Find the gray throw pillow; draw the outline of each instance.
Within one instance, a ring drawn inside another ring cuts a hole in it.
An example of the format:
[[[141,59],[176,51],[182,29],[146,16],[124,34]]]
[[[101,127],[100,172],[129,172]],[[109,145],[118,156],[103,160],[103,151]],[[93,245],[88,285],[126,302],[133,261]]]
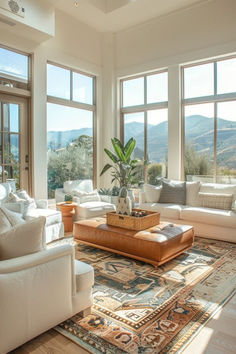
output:
[[[186,182],[182,182],[178,183],[170,181],[169,182],[165,181],[162,181],[162,189],[159,201],[159,203],[172,203],[181,205],[185,205],[186,203]]]

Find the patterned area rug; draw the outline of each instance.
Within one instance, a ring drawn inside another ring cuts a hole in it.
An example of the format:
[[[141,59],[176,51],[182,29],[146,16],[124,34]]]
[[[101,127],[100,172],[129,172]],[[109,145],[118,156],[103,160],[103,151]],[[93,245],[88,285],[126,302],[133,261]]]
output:
[[[187,344],[216,312],[223,306],[236,291],[236,245],[224,242],[197,238],[192,248],[180,256],[156,269],[151,265],[120,256],[104,251],[83,245],[76,245],[76,258],[90,264],[95,268],[94,304],[92,314],[84,319],[77,315],[58,325],[55,329],[93,353],[104,353],[108,354],[129,353],[135,354],[144,353],[172,353],[181,352]]]

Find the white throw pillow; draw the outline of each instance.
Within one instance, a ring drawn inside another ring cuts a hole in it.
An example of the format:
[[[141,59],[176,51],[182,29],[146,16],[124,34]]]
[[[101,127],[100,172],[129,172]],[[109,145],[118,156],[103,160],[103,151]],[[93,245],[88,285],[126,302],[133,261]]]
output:
[[[14,212],[18,212],[23,214],[23,216],[27,214],[29,210],[37,208],[36,204],[33,198],[30,197],[27,192],[23,190],[20,190],[15,193],[11,192],[10,192],[8,196],[4,201],[3,205],[8,209]]]
[[[220,184],[208,183],[204,183],[206,184],[201,184],[200,191],[202,193],[224,194],[233,195],[232,205],[232,209],[234,209],[234,207],[236,199],[236,185],[234,184]]]
[[[45,217],[40,217],[33,220],[16,226],[5,232],[0,234],[0,260],[4,260],[12,258],[19,257],[29,254],[37,252],[43,249],[43,234],[46,220]]]
[[[63,187],[63,188],[64,193],[72,194],[74,190],[88,192],[92,192],[93,190],[93,185],[92,180],[75,180],[73,181],[68,181],[64,182]]]
[[[149,203],[157,203],[159,200],[162,189],[162,186],[156,186],[148,184],[144,184],[144,189],[146,202]]]
[[[221,194],[207,193],[199,192],[199,199],[202,207],[212,208],[216,209],[227,210],[231,210],[232,205],[233,195],[227,194]]]
[[[86,192],[75,190],[73,192],[72,190],[72,195],[78,197],[79,197],[80,201],[81,204],[87,202],[96,201],[100,201],[100,197],[97,191],[98,190],[95,190],[91,192],[88,193]]]
[[[13,226],[24,223],[24,221],[20,214],[15,213],[3,207],[0,207],[0,233],[4,232],[12,228]]]
[[[200,205],[200,203],[198,199],[198,194],[200,189],[200,185],[201,185],[200,181],[195,181],[197,182],[186,182],[186,205],[195,207]]]
[[[3,202],[8,196],[11,191],[11,184],[9,183],[0,183],[0,201]]]

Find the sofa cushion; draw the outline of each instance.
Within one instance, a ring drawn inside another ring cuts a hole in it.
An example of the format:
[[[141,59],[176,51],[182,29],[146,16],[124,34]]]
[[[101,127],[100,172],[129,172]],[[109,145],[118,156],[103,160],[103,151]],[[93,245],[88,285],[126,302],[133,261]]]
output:
[[[82,291],[92,287],[94,284],[94,270],[92,266],[83,262],[76,260],[75,261],[75,265],[76,285],[76,290],[78,291]]]
[[[159,200],[162,188],[162,186],[156,186],[148,184],[144,184],[145,199],[147,203],[157,203]]]
[[[68,181],[64,182],[63,189],[64,193],[73,194],[71,193],[75,190],[87,192],[92,192],[93,190],[93,185],[92,180],[88,180],[88,179],[86,180],[80,180]]]
[[[62,222],[62,217],[61,212],[51,209],[42,209],[38,208],[36,209],[31,209],[24,217],[26,221],[28,221],[39,217],[42,216],[46,218],[46,226],[53,225]]]
[[[201,184],[200,188],[200,192],[206,193],[223,194],[233,194],[233,203],[236,199],[236,186],[235,184],[229,185],[231,184],[220,184],[208,183],[204,183],[206,184]]]
[[[139,208],[145,210],[156,211],[160,213],[162,218],[175,219],[177,220],[180,219],[180,213],[182,209],[183,208],[179,205],[163,203],[164,204],[158,203],[144,203],[139,205]]]
[[[189,207],[185,206],[182,210],[180,214],[180,219],[185,220],[190,222],[192,221],[194,222],[207,224],[216,225],[223,227],[228,227],[235,228],[236,226],[236,214],[234,211],[230,211],[214,209],[209,208],[197,207]]]
[[[29,195],[25,190],[21,189],[16,191],[16,195],[20,198],[28,202],[28,205],[32,207],[33,208],[37,208],[37,206],[35,200],[29,196]]]
[[[200,181],[195,181],[197,182],[186,182],[186,205],[193,206],[199,206],[198,194],[200,189]]]
[[[224,210],[231,210],[232,206],[233,195],[231,194],[221,194],[207,193],[199,192],[199,197],[200,203],[202,207],[212,208]]]
[[[115,210],[115,206],[112,204],[104,202],[98,201],[94,201],[90,202],[87,202],[77,206],[76,209],[76,214],[77,214],[79,218],[84,219],[101,216],[107,213]]]
[[[87,192],[75,190],[72,193],[73,196],[75,196],[79,197],[80,201],[80,203],[83,203],[93,201],[100,201],[100,197],[97,191],[98,190],[95,190],[91,192]]]
[[[165,181],[162,181],[162,189],[159,201],[159,203],[172,203],[176,204],[185,205],[186,203],[186,182]]]
[[[3,202],[8,196],[11,191],[11,184],[9,183],[0,183],[0,202]]]
[[[22,215],[13,212],[3,207],[0,207],[0,233],[4,232],[12,228],[13,226],[24,223],[25,222],[21,216]]]
[[[4,260],[12,258],[19,257],[36,252],[42,250],[43,246],[43,235],[45,223],[45,218],[41,216],[41,218],[20,224],[15,226],[9,230],[5,232],[0,234],[0,260]]]

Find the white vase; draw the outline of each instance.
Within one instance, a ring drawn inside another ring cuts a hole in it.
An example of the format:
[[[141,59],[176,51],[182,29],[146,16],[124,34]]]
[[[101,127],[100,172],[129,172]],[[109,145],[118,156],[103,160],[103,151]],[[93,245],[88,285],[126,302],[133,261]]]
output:
[[[118,199],[116,205],[116,212],[117,214],[130,215],[132,211],[132,206],[131,199],[128,197],[124,198],[118,197]]]

